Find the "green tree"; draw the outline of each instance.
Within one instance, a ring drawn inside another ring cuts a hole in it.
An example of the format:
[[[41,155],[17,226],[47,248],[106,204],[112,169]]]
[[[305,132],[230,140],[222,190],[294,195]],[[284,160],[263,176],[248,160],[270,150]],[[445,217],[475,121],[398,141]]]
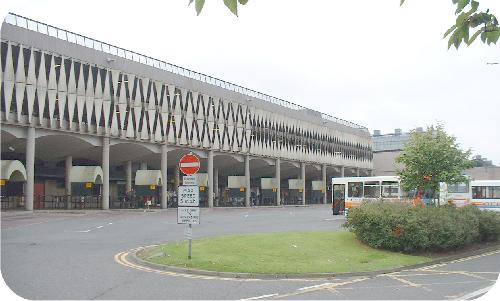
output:
[[[238,4],[244,5],[249,1],[247,0],[223,0],[223,1],[226,6],[233,14],[237,16],[238,14]],[[195,8],[198,16],[200,14],[202,10],[205,3],[205,0],[189,0],[189,5],[194,2],[195,2]]]
[[[439,182],[456,183],[462,182],[467,179],[461,173],[466,169],[472,167],[472,163],[469,159],[471,152],[470,150],[465,151],[461,150],[456,142],[456,138],[447,134],[441,125],[428,127],[425,132],[419,132],[413,131],[408,142],[400,155],[396,158],[396,162],[404,164],[403,169],[398,171],[403,189],[409,191],[416,188],[420,191],[424,191],[429,188],[436,192],[439,187]]]
[[[456,6],[455,15],[457,15],[455,24],[446,31],[443,38],[449,37],[448,40],[448,49],[453,45],[457,50],[463,41],[468,46],[471,44],[480,36],[482,42],[489,45],[493,43],[496,44],[500,37],[500,30],[499,23],[495,15],[491,14],[488,9],[485,11],[478,10],[480,2],[472,0],[451,0]],[[401,0],[401,6],[405,1],[407,0]],[[470,33],[475,30],[472,34]]]

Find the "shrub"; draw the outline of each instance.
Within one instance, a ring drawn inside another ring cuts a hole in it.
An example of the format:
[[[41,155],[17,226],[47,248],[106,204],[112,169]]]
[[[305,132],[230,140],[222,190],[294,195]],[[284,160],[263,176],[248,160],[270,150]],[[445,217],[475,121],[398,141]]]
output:
[[[453,249],[465,246],[475,242],[498,241],[500,237],[500,214],[493,212],[482,211],[473,206],[458,208],[451,206],[434,207],[430,206],[424,207],[419,206],[415,207],[409,205],[396,203],[373,202],[364,204],[358,208],[351,209],[347,218],[346,227],[355,234],[358,239],[373,247],[396,251],[410,252],[419,251],[441,251]]]

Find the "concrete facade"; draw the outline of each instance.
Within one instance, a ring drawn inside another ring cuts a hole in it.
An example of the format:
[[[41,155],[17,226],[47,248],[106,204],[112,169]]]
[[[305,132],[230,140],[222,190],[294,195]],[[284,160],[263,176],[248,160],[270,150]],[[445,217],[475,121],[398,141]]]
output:
[[[161,204],[164,209],[167,205],[165,193],[175,194],[175,188],[180,182],[176,165],[182,155],[192,151],[202,159],[202,170],[209,173],[208,206],[214,206],[213,194],[226,184],[228,175],[246,175],[245,205],[250,206],[252,179],[276,174],[281,177],[279,183],[300,173],[307,182],[339,175],[341,168],[356,174],[361,170],[366,174],[372,169],[372,142],[368,130],[361,126],[257,92],[101,42],[14,15],[9,15],[1,28],[1,65],[2,89],[1,93],[2,157],[12,157],[24,161],[28,175],[25,190],[27,204],[33,204],[35,177],[42,174],[66,181],[66,192],[73,191],[62,171],[70,165],[101,165],[104,173],[102,188],[93,192],[101,197],[102,208],[106,210],[121,191],[129,192],[133,170],[141,169],[161,170],[166,179],[161,190]],[[217,180],[213,179],[213,168],[218,169]]]

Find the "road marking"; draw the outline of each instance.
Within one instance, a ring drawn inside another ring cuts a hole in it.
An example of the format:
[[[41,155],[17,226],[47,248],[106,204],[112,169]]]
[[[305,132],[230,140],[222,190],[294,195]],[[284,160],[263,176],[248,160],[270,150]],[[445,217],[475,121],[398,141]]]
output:
[[[313,288],[316,288],[329,285],[330,285],[334,283],[325,283],[323,284],[322,284],[311,286],[301,288],[297,289],[300,290],[298,291],[305,290]]]
[[[279,294],[275,293],[273,294],[263,295],[261,296],[244,299],[241,299],[237,301],[255,300],[261,299],[269,297],[277,296]]]
[[[407,285],[411,287],[421,288],[429,292],[432,290],[420,284],[415,283],[410,281],[391,274],[386,274],[388,275],[383,275],[381,276],[386,276],[394,280],[398,281]]]
[[[73,232],[82,233],[87,233],[91,231],[91,229],[87,229],[89,230],[79,230]]]
[[[100,225],[102,226],[97,226],[97,229],[103,228],[105,226]]]
[[[492,288],[492,286],[488,286],[490,287],[483,288],[467,294],[462,296],[455,300],[470,300],[474,299],[479,296],[486,293],[487,292]]]
[[[295,292],[290,293],[276,296],[274,299],[281,298],[285,298],[298,295],[321,290],[326,290],[335,289],[341,286],[349,284],[354,284],[354,283],[363,281],[369,279],[371,279],[367,277],[363,277],[361,278],[357,278],[352,280],[336,283],[332,283],[327,285],[325,284],[317,286],[312,286],[308,288],[303,288],[302,290],[298,290]]]

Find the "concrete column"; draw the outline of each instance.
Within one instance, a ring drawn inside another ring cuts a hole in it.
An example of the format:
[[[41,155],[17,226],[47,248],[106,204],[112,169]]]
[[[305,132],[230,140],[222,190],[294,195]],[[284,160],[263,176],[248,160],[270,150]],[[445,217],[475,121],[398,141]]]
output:
[[[216,168],[214,170],[214,189],[216,198],[215,199],[215,206],[218,206],[218,203],[220,198],[219,181],[219,170],[220,169]]]
[[[322,167],[322,176],[324,193],[323,198],[323,203],[326,204],[327,204],[327,187],[329,184],[327,180],[327,168],[326,164],[323,164]]]
[[[276,204],[278,207],[281,203],[281,180],[280,158],[278,158],[276,159],[275,168],[275,176],[277,183],[277,193]]]
[[[306,203],[305,196],[306,198],[306,183],[305,168],[305,164],[303,161],[301,164],[301,177],[303,185],[302,196],[302,204],[305,205]]]
[[[70,174],[72,167],[72,156],[68,156],[65,160],[65,194],[67,195],[71,195],[71,187]]]
[[[132,161],[127,161],[125,165],[125,171],[126,177],[125,175],[126,183],[126,192],[130,192],[132,189]]]
[[[167,160],[168,148],[166,143],[161,145],[161,172],[162,176],[161,197],[161,208],[163,209],[167,209],[167,200],[168,202],[167,195]]]
[[[343,166],[341,166],[340,171],[340,177],[345,177],[345,167]]]
[[[251,195],[250,190],[251,187],[250,182],[250,156],[247,154],[245,157],[245,205],[246,207],[250,207],[250,199]]]
[[[109,176],[110,168],[109,164],[110,146],[110,141],[109,137],[103,137],[102,144],[102,164],[103,176],[102,199],[102,209],[104,210],[108,210],[109,208]]]
[[[359,177],[360,175],[360,170],[358,167],[356,170],[356,176]]]
[[[65,162],[65,194],[67,197],[67,203],[66,205],[67,209],[71,209],[71,204],[70,200],[71,192],[71,184],[70,175],[72,167],[72,156],[67,156]]]
[[[35,128],[30,127],[27,129],[26,150],[26,169],[27,175],[26,188],[25,205],[25,209],[31,211],[33,210],[34,190],[34,174],[35,152]]]
[[[213,150],[209,150],[208,153],[208,157],[207,161],[208,161],[207,167],[208,177],[208,207],[212,209],[214,202],[214,166],[213,161],[214,155]]]
[[[148,167],[147,162],[141,162],[140,165],[140,170],[148,170]]]

